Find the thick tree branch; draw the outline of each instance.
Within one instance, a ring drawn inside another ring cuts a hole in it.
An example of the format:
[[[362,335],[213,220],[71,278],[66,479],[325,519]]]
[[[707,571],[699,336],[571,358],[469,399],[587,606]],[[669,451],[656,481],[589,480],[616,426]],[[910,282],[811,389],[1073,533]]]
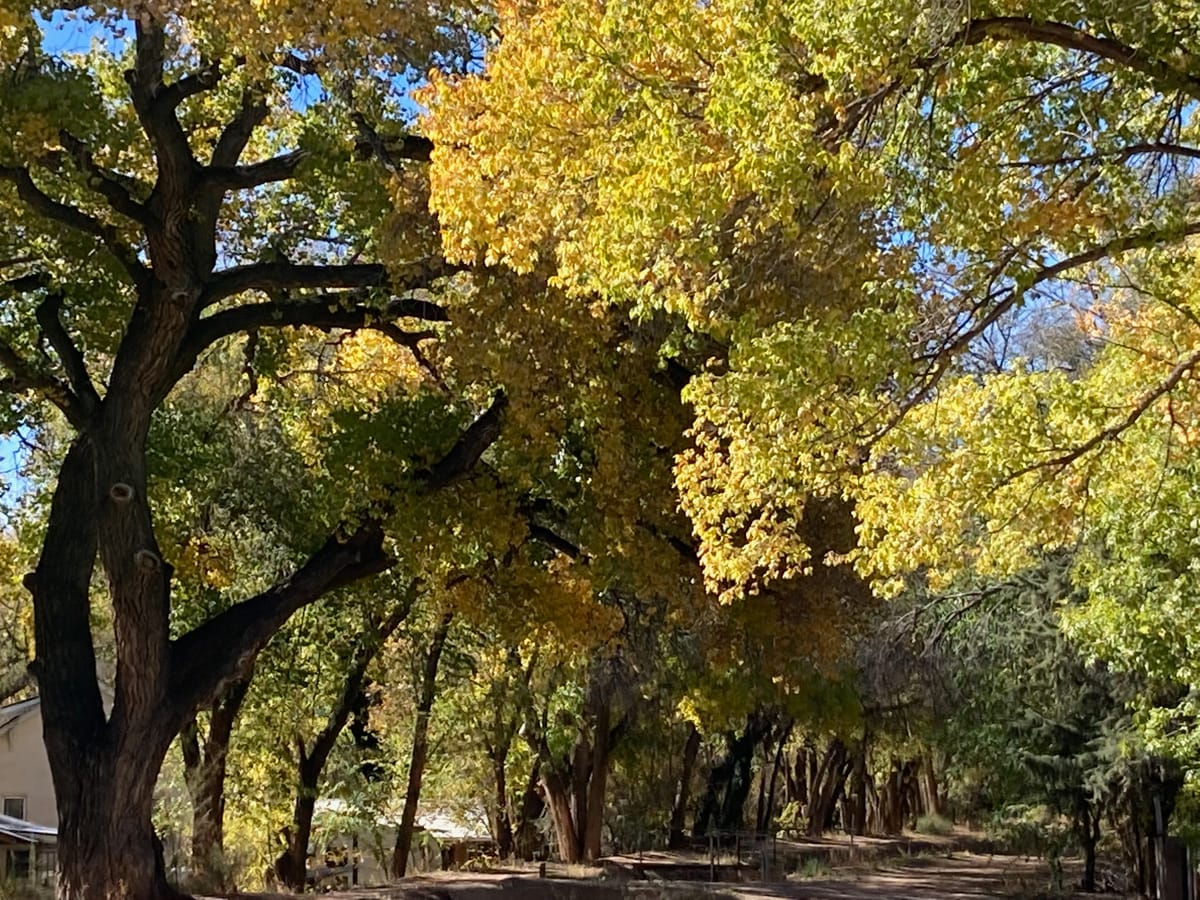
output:
[[[165,189],[174,195],[185,187],[197,165],[185,133],[176,116],[174,94],[165,87],[163,79],[166,50],[166,35],[162,25],[149,14],[137,16],[134,67],[125,73],[135,110],[145,132],[155,147],[159,182],[156,190]]]
[[[18,196],[36,213],[99,240],[122,265],[136,286],[144,285],[148,279],[148,272],[129,247],[124,244],[114,228],[68,204],[53,199],[37,186],[27,169],[20,167],[0,166],[0,178],[8,181],[15,186]]]
[[[217,694],[222,685],[238,675],[247,660],[256,654],[292,613],[333,590],[389,568],[392,562],[383,549],[384,534],[378,521],[367,521],[348,536],[335,531],[293,576],[253,598],[238,603],[172,642],[168,713],[177,728],[182,728],[191,714]],[[485,450],[498,438],[506,401],[501,393],[488,409],[465,432],[442,459],[421,476],[428,486],[436,489],[451,483],[467,474]]]
[[[427,485],[434,490],[454,483],[470,473],[482,455],[499,437],[504,414],[508,404],[507,396],[501,390],[496,395],[488,409],[473,422],[446,455],[422,474]]]
[[[164,87],[158,94],[157,101],[164,108],[174,110],[188,98],[216,87],[223,76],[218,62],[209,62],[194,72]]]
[[[417,318],[429,321],[446,321],[446,313],[442,308],[430,302],[407,298],[395,299],[383,307],[359,305],[342,307],[349,295],[322,295],[305,301],[249,304],[204,317],[195,323],[180,349],[176,369],[176,378],[180,377],[192,368],[201,353],[224,338],[265,328],[312,327],[327,330],[336,329],[359,330],[368,328],[378,330],[397,342],[412,349],[422,340],[437,337],[434,332],[426,330],[415,332],[404,331],[393,323],[399,318]]]
[[[379,287],[398,293],[428,287],[435,279],[456,271],[451,267],[439,264],[419,267],[397,279],[381,264],[305,265],[283,262],[269,262],[235,267],[215,273],[201,296],[200,307],[205,308],[227,298],[249,291],[273,294],[296,290],[346,290],[358,288]]]
[[[242,101],[238,114],[226,125],[215,146],[210,161],[210,167],[218,169],[236,167],[243,152],[255,130],[266,118],[269,112],[264,96],[258,91],[247,89],[243,94]]]
[[[145,226],[151,225],[153,218],[145,206],[133,198],[124,184],[112,174],[95,163],[91,150],[80,140],[64,129],[59,132],[60,141],[71,156],[77,168],[86,176],[89,187],[104,197],[115,211]]]
[[[387,137],[381,136],[362,114],[356,111],[351,116],[360,133],[360,138],[356,145],[356,157],[364,160],[374,156],[389,170],[394,172],[399,170],[401,160],[429,162],[434,144],[427,138],[416,135],[407,135]]]
[[[383,550],[383,532],[377,523],[366,523],[349,536],[331,535],[296,573],[257,596],[238,603],[172,642],[171,651],[170,715],[181,725],[200,705],[211,700],[223,684],[234,678],[248,659],[257,653],[292,613],[337,588],[387,569],[392,563]]]
[[[59,358],[82,414],[93,421],[101,405],[101,399],[89,375],[83,354],[68,333],[61,319],[63,295],[51,291],[37,307],[36,318],[43,333],[54,349]]]
[[[1162,90],[1180,90],[1195,99],[1200,99],[1200,77],[1179,69],[1167,62],[1111,38],[1095,36],[1071,24],[1036,20],[1030,17],[1013,17],[1000,16],[972,20],[946,45],[949,50],[956,45],[973,45],[988,40],[1022,40],[1051,45],[1096,56],[1149,77]]]
[[[48,400],[60,409],[73,426],[82,432],[91,427],[93,410],[89,409],[71,390],[67,384],[39,369],[28,361],[8,342],[0,340],[0,366],[7,370],[8,376],[0,379],[0,392],[12,394],[35,393]],[[13,291],[29,291],[46,287],[47,279],[39,273],[8,281],[0,285],[4,292]]]
[[[299,167],[309,155],[306,151],[298,150],[268,159],[261,162],[242,166],[217,167],[211,166],[206,169],[204,177],[209,186],[222,192],[234,190],[251,189],[265,184],[283,181],[293,177]]]

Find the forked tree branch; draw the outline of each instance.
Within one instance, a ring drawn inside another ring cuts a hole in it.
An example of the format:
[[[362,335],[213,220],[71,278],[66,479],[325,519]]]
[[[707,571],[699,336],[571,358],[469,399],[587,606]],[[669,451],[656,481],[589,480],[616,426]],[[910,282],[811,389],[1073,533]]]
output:
[[[19,197],[37,214],[99,240],[120,263],[135,285],[140,287],[148,282],[149,273],[130,248],[121,239],[116,229],[71,205],[55,200],[39,188],[26,168],[0,165],[0,178],[13,184]]]
[[[86,176],[88,186],[106,199],[113,210],[145,226],[151,225],[153,219],[146,207],[135,199],[117,177],[95,163],[92,152],[84,142],[75,137],[65,129],[59,131],[60,141],[75,163],[76,167]]]

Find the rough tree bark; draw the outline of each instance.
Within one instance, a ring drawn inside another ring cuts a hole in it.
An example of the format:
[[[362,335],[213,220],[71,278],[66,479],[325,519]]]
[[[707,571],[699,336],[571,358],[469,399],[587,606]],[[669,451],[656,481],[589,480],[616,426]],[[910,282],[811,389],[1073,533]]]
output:
[[[392,875],[397,878],[405,877],[428,752],[428,733],[429,723],[436,695],[436,681],[441,658],[453,619],[453,613],[447,610],[441,617],[433,633],[424,664],[416,715],[404,806],[391,861]]]
[[[253,675],[253,663],[211,704],[208,717],[208,729],[202,740],[196,715],[192,717],[181,732],[180,741],[185,768],[185,778],[192,806],[193,825],[191,855],[193,872],[201,884],[213,890],[230,890],[229,873],[225,865],[223,841],[224,834],[225,786],[227,755],[234,724],[247,694]]]
[[[275,862],[275,872],[280,881],[296,891],[304,891],[307,874],[307,854],[320,779],[326,763],[360,696],[366,679],[366,670],[384,644],[408,614],[412,601],[411,593],[364,635],[353,655],[338,697],[323,726],[308,747],[301,736],[296,736],[298,756],[297,769],[297,793],[294,801],[292,821],[284,830],[285,848]]]
[[[612,700],[598,671],[594,669],[589,681],[580,722],[571,755],[556,758],[550,749],[545,732],[545,719],[538,723],[535,717],[530,717],[525,737],[542,761],[541,782],[554,825],[560,858],[566,862],[594,861],[600,857],[605,796],[612,751],[631,722],[627,713],[613,723]]]
[[[142,201],[127,189],[127,180],[98,166],[88,148],[64,131],[61,137],[71,162],[103,211],[93,214],[47,194],[38,186],[43,161],[0,169],[26,207],[69,235],[64,256],[79,238],[92,243],[106,265],[124,276],[130,305],[123,331],[114,337],[106,385],[98,390],[64,310],[89,298],[63,295],[44,271],[5,282],[4,290],[37,296],[41,354],[0,342],[1,390],[34,396],[58,408],[76,434],[60,466],[37,567],[24,579],[33,599],[37,656],[31,666],[42,700],[44,740],[56,791],[59,819],[59,895],[65,900],[158,900],[172,896],[151,822],[154,783],[171,742],[200,707],[209,704],[296,610],[343,585],[388,568],[379,521],[367,519],[352,527],[336,527],[304,565],[280,583],[173,639],[169,630],[172,570],[157,542],[148,494],[146,443],[154,411],[206,350],[226,338],[263,328],[306,326],[349,329],[376,328],[403,342],[407,337],[394,322],[403,316],[444,322],[445,311],[411,295],[448,271],[439,259],[397,278],[378,264],[316,265],[257,263],[220,269],[218,226],[227,193],[289,180],[304,157],[295,153],[241,166],[243,152],[269,113],[262,94],[252,86],[215,141],[208,163],[197,160],[178,113],[180,102],[219,84],[223,74],[212,65],[167,83],[167,37],[161,22],[149,11],[132,25],[129,96],[155,160],[154,183]],[[431,491],[466,474],[496,437],[505,403],[502,396],[422,478]],[[92,573],[100,560],[112,612],[116,665],[113,706],[106,717],[99,687],[90,621]],[[389,306],[364,306],[366,288],[394,296]],[[240,302],[246,293],[278,299]]]

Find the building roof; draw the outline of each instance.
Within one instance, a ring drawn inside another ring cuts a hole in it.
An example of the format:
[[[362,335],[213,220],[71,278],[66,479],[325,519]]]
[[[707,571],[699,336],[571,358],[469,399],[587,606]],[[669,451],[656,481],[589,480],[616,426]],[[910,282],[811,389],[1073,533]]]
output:
[[[40,825],[10,816],[0,815],[0,844],[9,843],[32,844],[52,844],[57,842],[57,828]]]
[[[35,697],[30,699],[5,706],[0,708],[0,734],[4,733],[14,726],[20,720],[40,709],[40,697]]]

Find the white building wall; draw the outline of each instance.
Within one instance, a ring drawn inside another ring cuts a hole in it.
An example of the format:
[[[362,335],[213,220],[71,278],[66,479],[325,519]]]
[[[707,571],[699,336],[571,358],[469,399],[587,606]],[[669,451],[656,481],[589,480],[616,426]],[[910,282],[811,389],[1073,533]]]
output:
[[[57,815],[52,778],[42,737],[42,717],[38,708],[24,715],[0,736],[0,798],[22,797],[25,801],[24,819],[35,824],[57,827]]]

